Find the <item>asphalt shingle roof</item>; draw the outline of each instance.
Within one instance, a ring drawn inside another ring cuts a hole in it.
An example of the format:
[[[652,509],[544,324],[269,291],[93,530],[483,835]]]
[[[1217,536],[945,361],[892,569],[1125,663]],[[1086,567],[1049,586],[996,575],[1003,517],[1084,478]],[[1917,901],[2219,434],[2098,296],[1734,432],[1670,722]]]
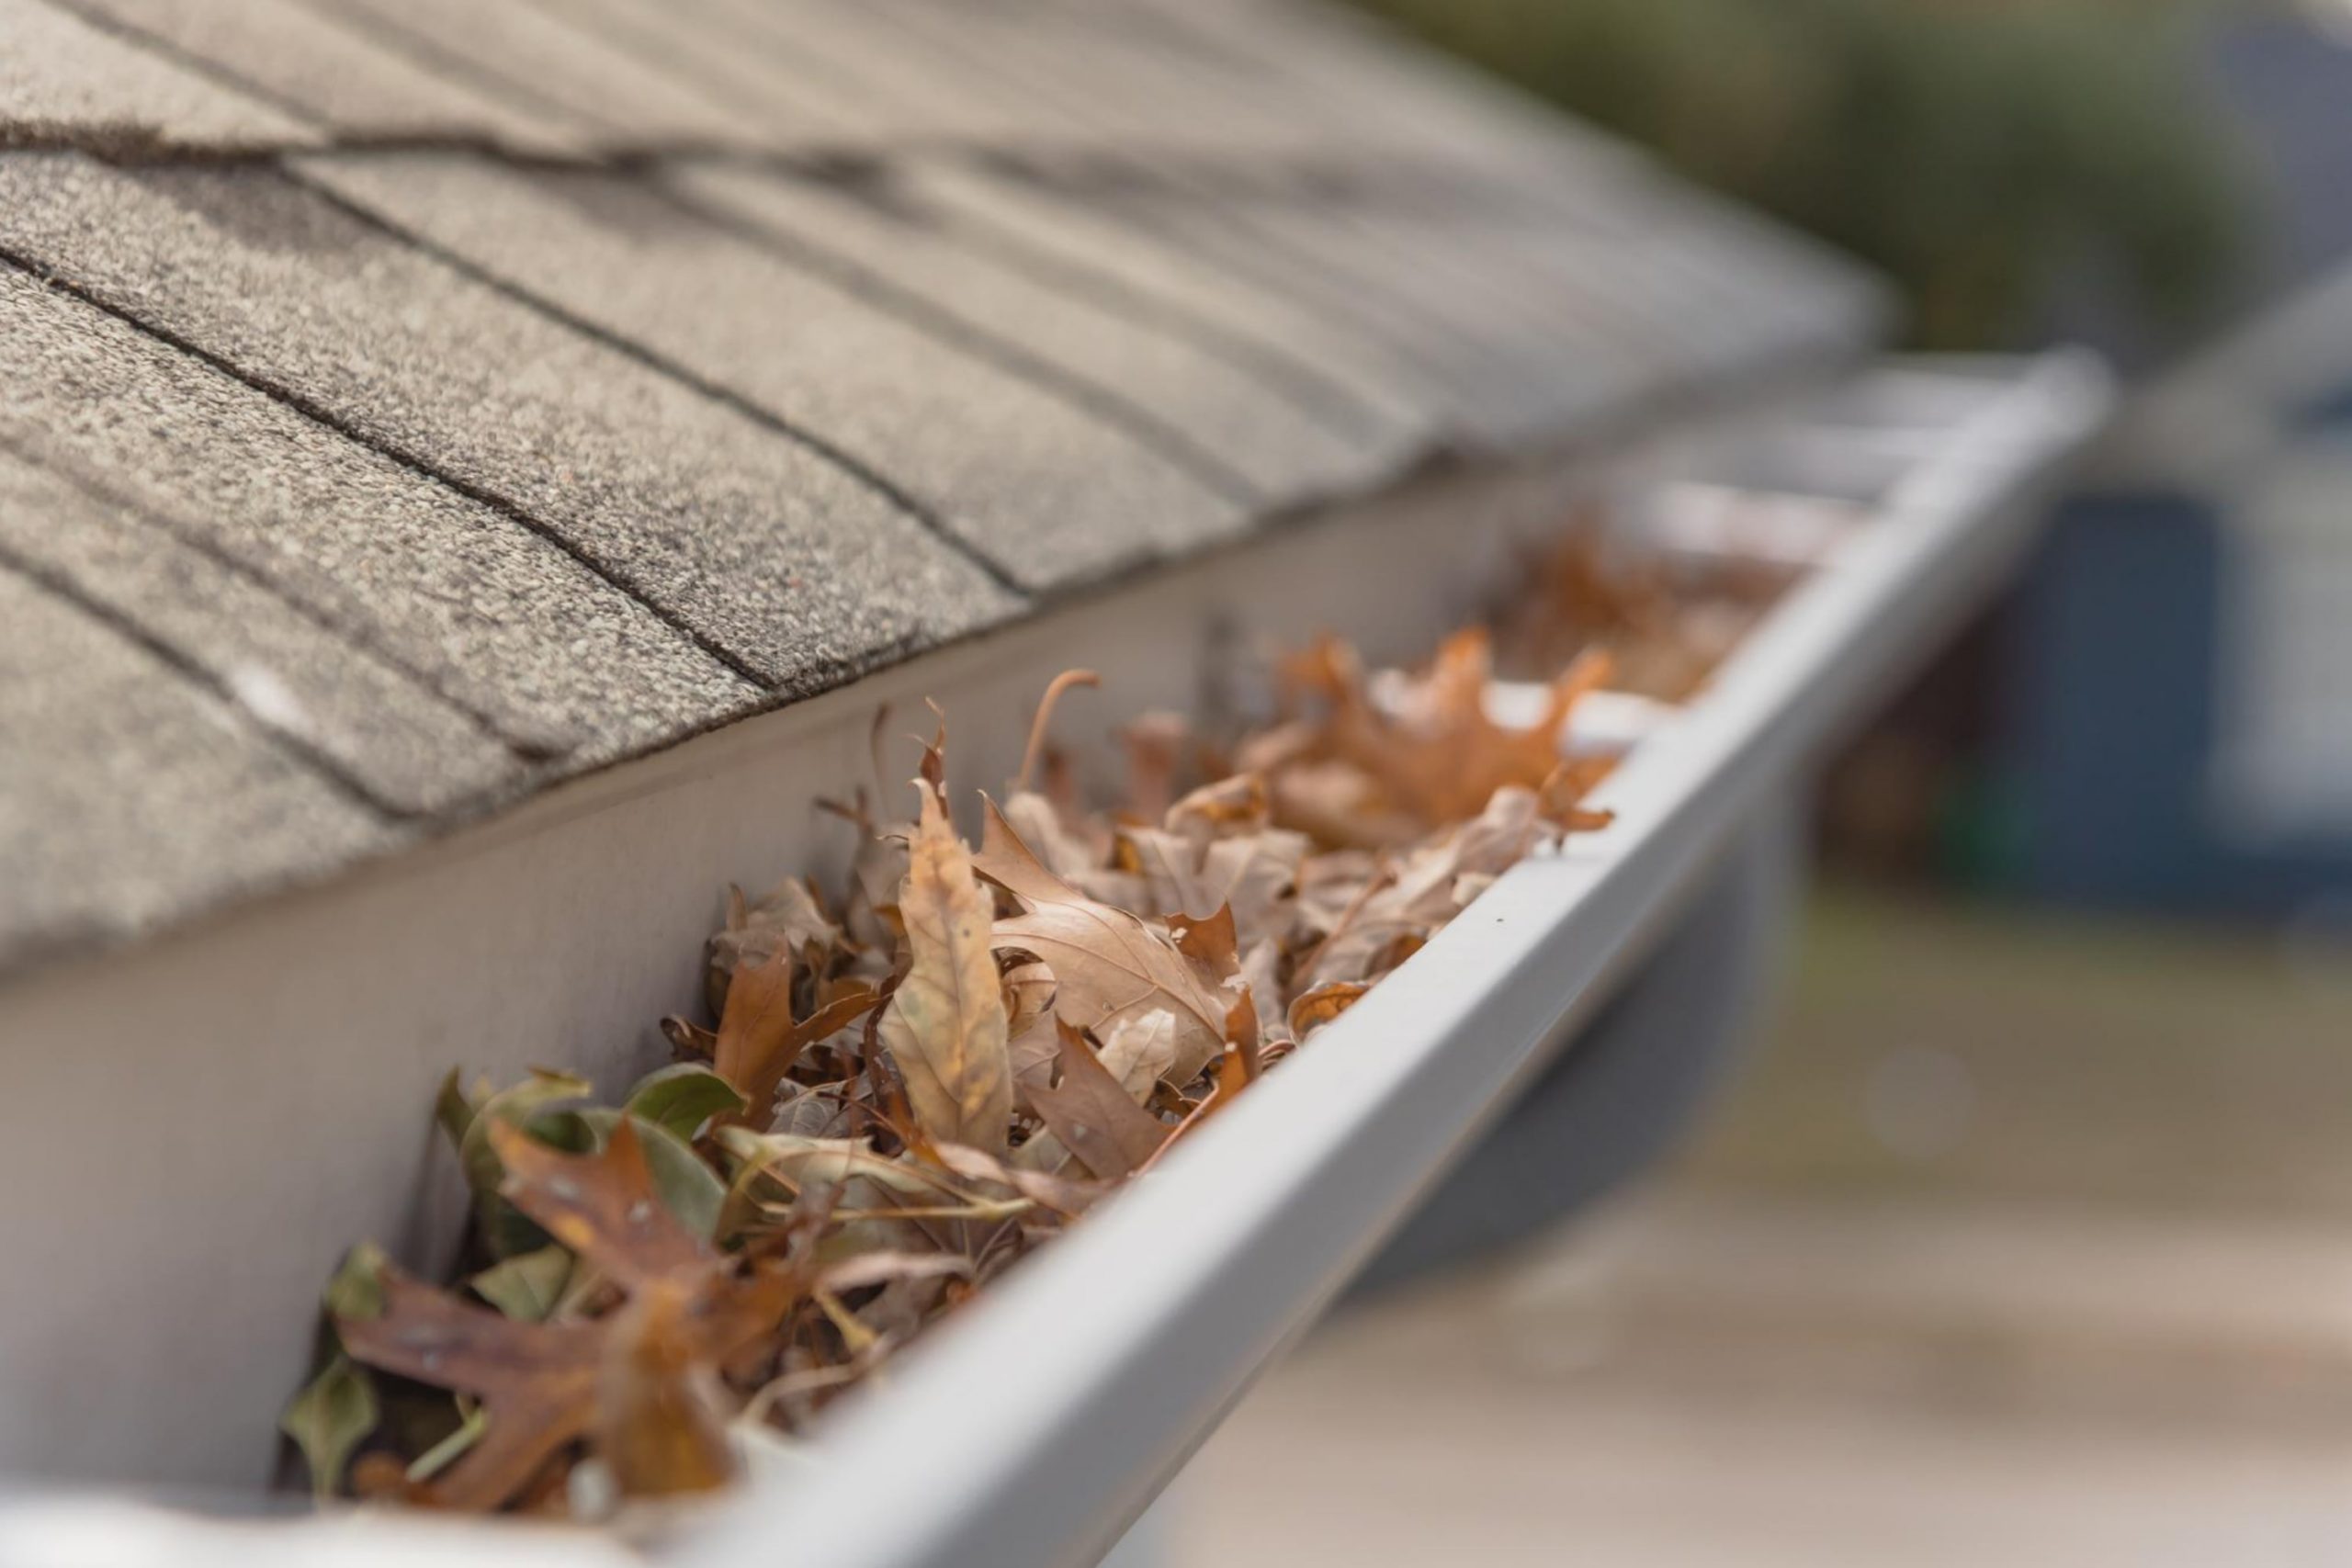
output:
[[[526,754],[599,761],[702,727],[710,716],[748,710],[762,692],[564,551],[518,522],[296,410],[286,402],[14,267],[0,266],[0,442],[74,476],[93,476],[134,504],[150,525],[258,583],[334,632],[410,671]]]
[[[0,243],[79,289],[318,412],[339,426],[528,517],[586,563],[741,671],[777,685],[864,666],[916,635],[954,636],[1007,615],[1012,598],[887,496],[801,441],[359,218],[269,168],[162,166],[128,171],[62,154],[0,164]],[[707,314],[696,290],[739,284],[720,265],[684,282],[638,272],[596,243],[590,226],[546,228],[521,176],[503,176],[503,194],[522,207],[516,248],[551,260],[564,243],[585,243],[579,262],[618,288],[648,290],[672,306],[634,324],[713,321],[719,335],[751,323]],[[766,307],[745,287],[723,301],[740,312]]]
[[[888,480],[1006,578],[1030,589],[1050,588],[1238,533],[1246,522],[1241,497],[1217,484],[1206,452],[1195,467],[1034,380],[882,309],[764,244],[682,209],[644,179],[605,172],[524,173],[465,156],[304,165],[307,173],[399,228],[732,396]],[[880,591],[889,558],[904,557],[901,571],[942,580],[923,610],[953,612],[961,601],[980,619],[996,606],[948,573],[961,563],[903,517],[892,530],[862,526],[855,536],[872,554],[859,584]],[[774,580],[749,582],[756,614],[770,618],[781,597]],[[1130,520],[1120,531],[1094,525],[1098,509]],[[845,612],[822,604],[814,613],[829,625]],[[589,379],[584,389],[602,397],[602,378]]]
[[[1874,286],[1804,246],[1679,190],[1636,158],[1331,12],[1265,0],[0,0],[0,965],[148,931],[241,897],[322,876],[512,803],[547,784],[846,680],[1315,504],[1372,494],[1438,455],[1506,460],[1574,441],[1640,409],[1860,350],[1874,328]]]
[[[153,651],[247,710],[249,717],[370,802],[401,816],[447,808],[503,784],[522,766],[514,752],[480,723],[363,646],[337,636],[267,589],[148,523],[133,510],[6,449],[0,449],[0,558],[109,622],[135,628]]]
[[[0,0],[0,146],[34,145],[70,141],[123,150],[177,147],[256,148],[304,142],[313,136],[301,123],[39,0]]]
[[[1351,484],[1370,466],[1401,458],[1360,421],[1336,416],[1229,364],[1185,334],[1060,289],[1012,265],[914,209],[861,197],[856,186],[786,178],[737,165],[704,164],[678,169],[672,182],[686,195],[779,243],[789,255],[834,276],[942,339],[968,344],[990,360],[1016,365],[1104,419],[1134,429],[1159,446],[1180,446],[1190,461],[1266,497],[1288,497]]]
[[[468,140],[490,141],[526,154],[584,152],[594,145],[594,125],[539,105],[479,89],[373,36],[367,24],[299,0],[75,0],[76,9],[95,22],[167,51],[296,118],[312,121],[339,141]]]
[[[0,947],[17,963],[115,937],[393,846],[400,830],[257,730],[237,705],[183,678],[168,660],[34,581],[0,566],[0,732],[9,739],[0,798]],[[157,753],[173,759],[160,774],[148,766]],[[46,765],[46,759],[71,759],[72,767]]]

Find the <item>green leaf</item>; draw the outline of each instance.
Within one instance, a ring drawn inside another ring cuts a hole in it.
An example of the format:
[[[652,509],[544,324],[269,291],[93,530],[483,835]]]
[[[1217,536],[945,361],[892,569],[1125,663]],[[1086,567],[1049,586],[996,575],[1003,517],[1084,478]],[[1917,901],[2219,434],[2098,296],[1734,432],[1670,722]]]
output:
[[[640,1079],[628,1095],[625,1109],[643,1120],[660,1124],[681,1138],[691,1140],[713,1116],[741,1112],[748,1102],[725,1078],[701,1064],[679,1063],[658,1070]]]
[[[367,1373],[340,1353],[285,1407],[279,1427],[301,1450],[311,1472],[314,1495],[323,1501],[337,1495],[352,1451],[376,1427],[380,1411],[373,1384]]]
[[[460,1396],[458,1403],[461,1413],[460,1424],[446,1437],[418,1456],[406,1471],[406,1479],[413,1484],[429,1481],[475,1445],[487,1428],[486,1408],[478,1404],[470,1404]]]
[[[504,1173],[489,1141],[489,1127],[502,1122],[534,1129],[548,1113],[544,1108],[563,1100],[580,1099],[592,1091],[593,1085],[578,1077],[535,1068],[528,1079],[482,1099],[459,1146],[459,1161],[475,1197],[481,1231],[492,1255],[503,1259],[546,1246],[550,1238],[497,1193]]]
[[[471,1277],[470,1288],[508,1317],[531,1322],[545,1321],[558,1303],[572,1273],[573,1260],[569,1251],[559,1246],[551,1246],[507,1258]]]
[[[488,1139],[488,1125],[494,1121],[523,1126],[540,1110],[563,1100],[580,1099],[591,1093],[594,1086],[582,1077],[534,1068],[529,1078],[491,1096],[481,1104],[460,1141],[459,1158],[469,1187],[485,1201],[494,1196],[503,1172]]]
[[[368,1320],[379,1316],[384,1309],[380,1275],[387,1259],[381,1249],[372,1243],[361,1243],[352,1248],[322,1292],[323,1304],[331,1316]]]
[[[719,1177],[683,1137],[659,1122],[636,1115],[635,1122],[657,1193],[684,1226],[705,1239],[714,1239],[727,1190]],[[602,1146],[625,1112],[610,1108],[598,1107],[544,1115],[529,1123],[529,1132],[552,1145],[577,1153]]]
[[[684,1225],[704,1239],[714,1239],[727,1190],[718,1175],[684,1139],[659,1123],[637,1118],[637,1123],[657,1193]]]
[[[597,1150],[620,1114],[608,1107],[560,1109],[534,1115],[524,1125],[533,1140],[567,1154],[584,1155]]]

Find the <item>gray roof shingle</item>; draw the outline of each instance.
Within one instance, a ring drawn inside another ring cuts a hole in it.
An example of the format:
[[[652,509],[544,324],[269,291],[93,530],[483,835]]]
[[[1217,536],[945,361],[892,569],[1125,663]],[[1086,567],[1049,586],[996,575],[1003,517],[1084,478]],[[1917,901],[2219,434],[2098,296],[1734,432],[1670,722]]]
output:
[[[755,109],[735,101],[715,100],[695,83],[680,79],[660,61],[596,34],[562,5],[544,6],[530,0],[312,0],[369,33],[380,46],[499,99],[571,117],[596,127],[602,140],[615,146],[763,144],[786,124],[782,108]]]
[[[69,0],[83,16],[109,25],[120,35],[206,66],[288,113],[329,127],[340,138],[369,141],[442,138],[489,141],[527,153],[585,152],[594,144],[592,125],[552,106],[499,96],[433,70],[407,54],[384,47],[352,21],[301,0]]]
[[[0,952],[15,962],[134,933],[156,923],[400,844],[406,835],[269,741],[239,714],[131,638],[27,578],[0,566]]]
[[[1211,474],[947,339],[909,324],[763,246],[680,209],[637,178],[602,172],[525,174],[462,155],[304,164],[306,173],[405,230],[815,436],[890,480],[1024,589],[1054,589],[1235,535],[1246,525],[1244,501]]]
[[[134,511],[0,446],[0,557],[112,621],[139,627],[151,649],[210,683],[256,724],[308,753],[355,792],[391,815],[421,815],[452,807],[511,780],[524,765],[514,750],[474,720],[363,647],[340,638],[265,588],[145,522]]]
[[[1680,188],[1626,150],[1308,0],[0,0],[0,971],[72,946],[127,939],[232,899],[320,877],[513,803],[546,785],[1008,621],[1113,574],[1234,539],[1282,514],[1365,494],[1440,455],[1516,462],[1676,400],[1704,399],[1860,352],[1879,323],[1876,288],[1848,266]]]
[[[779,18],[796,23],[788,47],[776,39],[747,46],[737,17],[708,0],[685,0],[683,9],[691,25],[681,26],[681,7],[634,0],[562,0],[561,16],[567,26],[605,46],[616,47],[665,78],[747,123],[761,125],[771,138],[788,146],[871,144],[901,132],[888,105],[872,103],[858,75],[859,61],[830,60],[819,69],[788,7],[774,7]]]
[[[283,402],[16,268],[0,265],[0,442],[38,449],[51,467],[103,479],[182,543],[254,580],[338,635],[403,668],[523,751],[592,763],[693,729],[756,703],[760,690],[521,524],[310,419]]]
[[[1411,360],[1387,357],[1377,345],[1330,326],[1280,295],[1251,286],[1239,276],[1198,265],[1187,253],[1108,211],[1056,197],[1013,176],[934,158],[866,177],[887,181],[888,199],[953,228],[967,243],[990,247],[1058,293],[1093,298],[1109,309],[1158,321],[1230,357],[1259,378],[1325,410],[1381,443],[1423,442],[1443,421],[1443,400]]]
[[[0,147],[69,141],[125,151],[185,146],[246,148],[301,144],[315,138],[307,126],[261,103],[102,31],[46,0],[0,0]]]
[[[799,442],[395,238],[268,169],[108,168],[74,156],[0,163],[0,243],[74,281],[76,288],[298,399],[368,441],[500,500],[718,653],[773,685],[822,686],[891,652],[985,626],[1011,612],[1014,600],[885,495]],[[669,297],[683,316],[707,305],[663,278],[616,270],[609,282]],[[540,227],[530,243],[584,237],[576,236]],[[510,198],[531,195],[519,175],[505,181]]]
[[[869,148],[951,143],[1022,146],[1057,144],[1071,135],[1069,123],[1046,105],[989,73],[976,73],[889,25],[866,6],[817,4],[776,5],[768,0],[692,0],[697,36],[735,57],[735,68],[786,99],[822,95],[826,111]],[[604,0],[609,6],[627,7],[631,0]]]
[[[1186,335],[1061,290],[965,243],[951,228],[926,220],[922,211],[861,198],[842,186],[731,164],[696,163],[674,169],[672,182],[695,198],[775,236],[795,255],[807,257],[947,337],[969,336],[995,357],[1030,363],[1033,376],[1069,378],[1081,400],[1106,412],[1117,404],[1237,475],[1261,496],[1288,498],[1358,489],[1406,456],[1395,432],[1386,446],[1361,422],[1332,418],[1317,401],[1295,400],[1285,389],[1228,364]]]

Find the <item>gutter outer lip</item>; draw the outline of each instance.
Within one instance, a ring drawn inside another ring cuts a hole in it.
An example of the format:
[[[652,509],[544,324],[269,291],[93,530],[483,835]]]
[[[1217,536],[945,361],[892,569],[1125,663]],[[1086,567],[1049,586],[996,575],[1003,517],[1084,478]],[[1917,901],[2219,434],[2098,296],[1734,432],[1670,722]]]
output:
[[[1780,789],[1994,583],[2027,536],[2032,496],[2100,425],[2110,400],[2107,376],[2090,355],[2062,352],[2035,362],[1900,481],[1872,519],[1753,630],[1698,701],[1645,742],[1594,798],[1617,822],[1510,873],[1357,1007],[1141,1181],[906,1355],[889,1386],[844,1406],[810,1446],[804,1467],[753,1482],[656,1552],[666,1563],[795,1562],[831,1568],[1057,1568],[1092,1562],[1115,1541],[1277,1353],[1299,1335],[1591,1006],[1762,798]]]

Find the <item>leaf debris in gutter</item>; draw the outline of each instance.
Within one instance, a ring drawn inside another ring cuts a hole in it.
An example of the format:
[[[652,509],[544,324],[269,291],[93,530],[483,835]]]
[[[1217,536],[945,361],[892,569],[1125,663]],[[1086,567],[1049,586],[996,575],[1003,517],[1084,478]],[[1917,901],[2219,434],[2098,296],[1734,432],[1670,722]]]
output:
[[[589,1517],[725,1485],[752,1445],[792,1442],[837,1397],[1123,1182],[1135,1179],[1403,963],[1514,863],[1607,821],[1582,803],[1614,761],[1566,744],[1577,705],[1629,669],[1657,696],[1687,698],[1781,582],[1677,579],[1661,561],[1622,562],[1583,530],[1523,575],[1521,593],[1494,617],[1512,672],[1541,677],[1509,723],[1495,717],[1497,633],[1482,624],[1451,636],[1419,671],[1367,671],[1348,644],[1325,637],[1277,663],[1273,717],[1220,746],[1163,714],[1129,728],[1126,803],[1088,810],[1047,739],[1056,702],[1091,675],[1069,671],[1041,700],[1022,775],[1001,802],[984,797],[977,847],[956,830],[944,785],[945,728],[924,750],[904,818],[877,819],[868,800],[834,807],[859,837],[842,887],[790,879],[755,902],[732,889],[725,925],[707,946],[708,1023],[663,1020],[677,1058],[605,1107],[583,1080],[544,1070],[513,1087],[446,1080],[435,1109],[476,1201],[464,1264],[446,1290],[404,1274],[372,1247],[356,1247],[328,1288],[322,1371],[288,1405],[283,1427],[308,1461],[317,1495]]]

